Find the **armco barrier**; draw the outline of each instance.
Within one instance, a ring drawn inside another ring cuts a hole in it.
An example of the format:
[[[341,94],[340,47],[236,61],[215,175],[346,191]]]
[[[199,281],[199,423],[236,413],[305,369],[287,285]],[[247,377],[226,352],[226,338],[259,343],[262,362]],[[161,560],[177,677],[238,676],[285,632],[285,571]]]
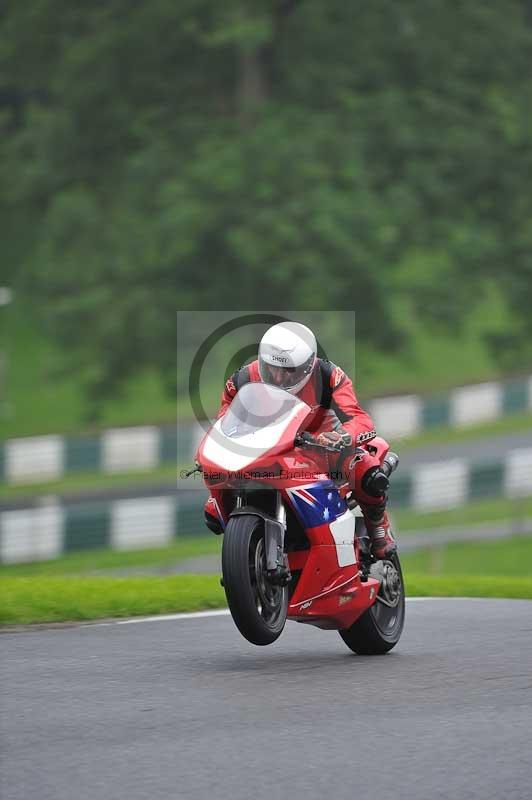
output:
[[[114,473],[138,470],[150,470],[164,464],[189,463],[204,430],[196,423],[183,423],[176,426],[146,426],[110,429],[93,436],[41,436],[9,440],[0,446],[0,482],[17,483],[52,480],[75,472],[93,472]],[[417,434],[426,429],[442,426],[457,427],[495,420],[506,414],[532,410],[532,376],[505,382],[493,382],[456,388],[448,394],[429,397],[410,395],[377,399],[367,404],[379,434],[392,440]]]
[[[12,563],[54,558],[66,552],[106,547],[117,550],[163,546],[177,536],[209,534],[203,524],[203,504],[206,492],[184,488],[169,495],[62,504],[50,497],[34,507],[0,511],[0,563]],[[424,512],[460,507],[468,502],[485,498],[507,497],[516,498],[532,496],[532,448],[510,451],[499,464],[473,464],[457,459],[422,465],[409,473],[394,475],[390,492],[391,508],[407,507]]]

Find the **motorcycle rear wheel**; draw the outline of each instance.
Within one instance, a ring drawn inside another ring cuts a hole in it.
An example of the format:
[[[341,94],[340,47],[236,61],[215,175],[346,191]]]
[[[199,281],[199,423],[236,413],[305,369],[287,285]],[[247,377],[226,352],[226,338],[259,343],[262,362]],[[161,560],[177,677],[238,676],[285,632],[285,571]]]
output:
[[[348,628],[339,631],[340,636],[349,648],[354,652],[361,655],[376,655],[383,654],[391,650],[398,642],[403,629],[405,616],[405,600],[404,583],[398,554],[394,554],[388,559],[384,559],[384,567],[387,578],[383,580],[375,603]]]
[[[267,580],[264,532],[262,520],[254,515],[240,514],[230,519],[225,531],[222,552],[222,569],[224,589],[231,614],[238,629],[249,642],[261,646],[271,644],[280,636],[285,625],[288,606],[288,590],[286,586],[274,585]]]

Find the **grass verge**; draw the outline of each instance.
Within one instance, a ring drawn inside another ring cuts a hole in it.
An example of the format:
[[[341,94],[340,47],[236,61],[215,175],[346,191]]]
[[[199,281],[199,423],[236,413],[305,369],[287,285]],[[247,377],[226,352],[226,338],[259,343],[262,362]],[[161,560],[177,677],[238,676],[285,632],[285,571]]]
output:
[[[512,522],[518,531],[520,522],[532,516],[532,496],[520,498],[501,498],[476,501],[447,511],[422,512],[411,509],[392,508],[393,519],[399,533],[410,532],[456,526],[466,527],[471,524],[480,523]]]
[[[98,578],[50,577],[28,578],[13,577],[4,579],[0,587],[0,624],[5,625],[88,620],[190,611],[225,607],[225,597],[217,576],[187,576],[166,577]],[[442,576],[432,577],[412,572],[405,577],[408,596],[455,596],[532,599],[532,578],[514,578],[503,576]]]
[[[532,578],[528,577],[494,576],[459,575],[453,576],[448,575],[432,576],[415,573],[406,573],[405,581],[407,596],[473,597],[519,599],[532,599]]]
[[[88,620],[112,617],[123,617],[174,612],[181,612],[223,607],[225,603],[225,596],[217,576],[186,575],[166,577],[95,578],[55,577],[12,577],[3,579],[0,588],[0,624],[19,624],[76,620]]]
[[[524,578],[532,579],[532,537],[518,536],[499,540],[490,540],[475,542],[456,542],[445,545],[426,547],[419,550],[401,555],[401,563],[406,574],[426,575],[430,578],[434,576],[451,576],[458,579],[464,575],[482,578],[487,575],[505,579]]]
[[[205,536],[191,537],[181,537],[167,547],[125,551],[116,551],[106,548],[72,552],[53,560],[0,566],[0,580],[6,577],[56,576],[80,576],[106,569],[168,567],[185,559],[219,553],[222,543],[220,538],[210,534]]]

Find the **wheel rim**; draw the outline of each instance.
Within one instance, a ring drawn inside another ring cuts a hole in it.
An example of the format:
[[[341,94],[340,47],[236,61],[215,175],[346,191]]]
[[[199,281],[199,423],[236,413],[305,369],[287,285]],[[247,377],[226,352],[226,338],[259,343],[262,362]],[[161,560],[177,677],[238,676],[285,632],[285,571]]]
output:
[[[261,536],[255,543],[255,548],[250,548],[250,570],[251,582],[257,611],[267,626],[274,628],[283,614],[284,587],[272,584],[268,579],[267,574],[264,540]]]
[[[404,593],[402,577],[400,569],[394,560],[383,560],[383,575],[379,592],[375,603],[371,608],[373,619],[381,634],[385,637],[393,637],[398,628],[402,626],[404,611]]]

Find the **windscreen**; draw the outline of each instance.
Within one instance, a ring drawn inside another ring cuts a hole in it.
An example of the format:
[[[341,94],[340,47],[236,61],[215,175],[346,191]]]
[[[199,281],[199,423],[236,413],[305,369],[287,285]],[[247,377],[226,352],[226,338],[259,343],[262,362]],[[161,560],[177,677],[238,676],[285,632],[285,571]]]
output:
[[[222,432],[228,437],[241,437],[278,423],[284,418],[290,417],[296,406],[305,406],[305,404],[295,396],[277,387],[261,382],[253,382],[245,385],[240,389],[222,420],[221,427]]]

